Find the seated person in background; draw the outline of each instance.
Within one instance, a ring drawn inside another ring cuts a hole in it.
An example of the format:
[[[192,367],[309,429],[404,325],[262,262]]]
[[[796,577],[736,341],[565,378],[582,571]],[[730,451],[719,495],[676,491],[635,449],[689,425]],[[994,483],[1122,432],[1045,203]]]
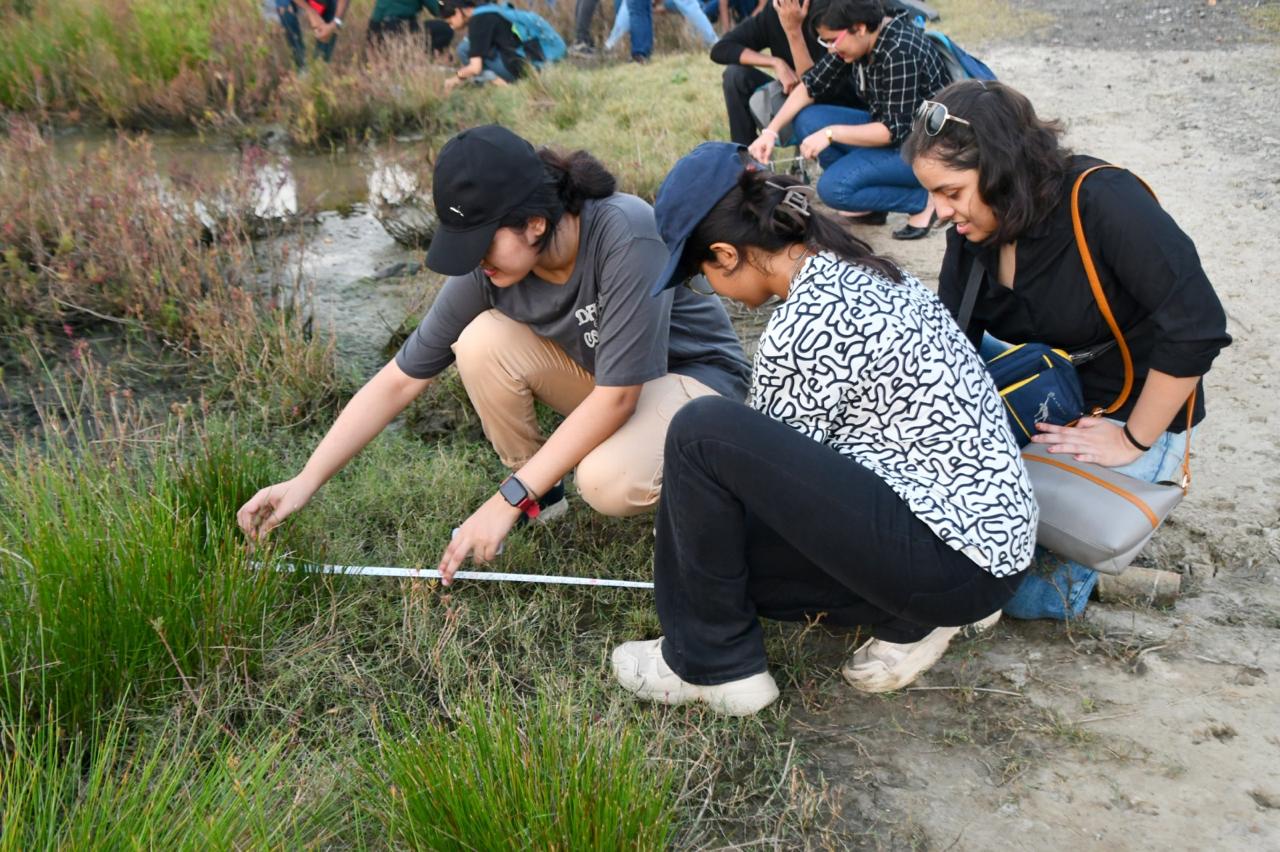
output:
[[[804,74],[813,66],[815,58],[826,54],[806,20],[810,0],[768,0],[761,11],[737,25],[712,47],[710,55],[713,62],[727,66],[723,75],[723,88],[732,142],[748,146],[757,136],[758,128],[749,108],[749,101],[755,91],[775,79],[780,83],[783,94],[790,94]],[[865,107],[853,87],[835,87],[818,101],[859,108]]]
[[[841,673],[860,692],[899,690],[938,660],[964,625],[990,626],[1021,583],[1033,552],[1038,512],[1027,475],[991,377],[946,309],[930,291],[809,202],[809,190],[794,179],[742,164],[739,145],[704,143],[676,164],[658,192],[654,213],[671,257],[655,285],[659,292],[701,272],[714,292],[754,308],[774,297],[781,299],[759,341],[747,404],[728,399],[695,399],[679,410],[668,428],[654,552],[655,602],[664,637],[619,645],[612,654],[613,672],[623,687],[644,699],[670,704],[704,700],[716,711],[736,715],[755,713],[779,696],[768,666],[760,617],[802,622],[825,613],[830,624],[868,626],[873,638],[855,651]]]
[[[451,91],[463,82],[472,81],[479,84],[490,82],[496,85],[506,85],[526,75],[530,61],[539,57],[529,55],[511,23],[498,12],[475,12],[477,5],[476,0],[447,0],[442,7],[442,16],[455,33],[465,30],[467,34],[456,49],[462,66],[445,84],[446,91]]]
[[[306,50],[297,13],[301,10],[313,32],[316,42],[315,51],[325,63],[330,61],[336,42],[337,32],[343,26],[342,17],[346,12],[350,0],[275,0],[276,11],[284,31],[296,68],[303,69],[306,63]]]
[[[985,272],[966,332],[988,359],[1010,344],[1037,342],[1070,352],[1101,348],[1114,339],[1094,298],[1074,236],[1070,198],[1078,175],[1103,161],[1071,152],[1061,145],[1062,125],[1040,119],[1029,101],[1014,89],[996,82],[962,81],[948,87],[924,107],[903,149],[922,185],[932,194],[940,216],[951,223],[939,278],[939,298],[956,315],[973,265],[982,262]],[[1194,392],[1193,424],[1206,416],[1202,377],[1229,342],[1224,310],[1203,268],[1193,242],[1131,172],[1106,168],[1082,183],[1079,197],[1082,226],[1107,299],[1131,353],[1134,381],[1126,402],[1106,417],[1083,417],[1073,427],[1041,424],[1033,442],[1150,482],[1175,481],[1185,453],[1186,403]],[[1076,617],[1083,609],[1097,576],[1091,569],[1055,558],[1057,585],[1033,574],[1007,609],[1017,617]],[[1120,396],[1126,377],[1119,347],[1112,347],[1078,367],[1086,410],[1109,407]]]
[[[875,213],[874,222],[883,222],[886,212],[908,213],[907,226],[893,232],[894,239],[918,239],[928,234],[935,219],[931,199],[900,155],[900,146],[910,132],[915,111],[923,100],[931,98],[952,80],[933,42],[914,24],[906,11],[889,16],[882,0],[814,0],[808,22],[828,52],[805,74],[784,105],[751,146],[751,154],[766,163],[783,127],[794,120],[796,135],[802,137],[801,155],[820,161],[824,171],[816,187],[821,198],[830,207],[857,217]],[[816,99],[835,90],[853,88],[870,106],[865,110],[816,103]]]
[[[377,47],[389,36],[399,34],[417,34],[421,32],[418,15],[424,8],[431,17],[426,21],[428,50],[433,54],[444,51],[452,41],[453,29],[444,21],[439,19],[441,8],[438,0],[376,0],[367,29],[367,41],[371,47]]]

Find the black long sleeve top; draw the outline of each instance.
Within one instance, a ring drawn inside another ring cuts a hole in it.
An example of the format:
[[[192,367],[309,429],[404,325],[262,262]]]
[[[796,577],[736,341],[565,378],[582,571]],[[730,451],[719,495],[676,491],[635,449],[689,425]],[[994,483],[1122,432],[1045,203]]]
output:
[[[1141,393],[1149,369],[1177,377],[1204,376],[1221,350],[1230,344],[1224,309],[1206,276],[1193,242],[1130,172],[1108,168],[1087,178],[1080,193],[1080,209],[1085,235],[1107,299],[1132,353],[1135,383],[1125,404],[1110,416],[1126,420]],[[1114,339],[1096,304],[1074,239],[1069,194],[1080,172],[1103,161],[1075,155],[1064,184],[1061,201],[1047,218],[1017,237],[1014,286],[1008,289],[995,280],[999,247],[973,244],[950,228],[939,283],[939,297],[955,317],[974,258],[980,258],[987,270],[966,332],[976,347],[984,331],[1010,343],[1039,342],[1076,352]],[[1124,374],[1120,351],[1115,347],[1078,368],[1087,407],[1111,405],[1122,389]],[[1202,381],[1198,386],[1193,422],[1200,423],[1206,412]],[[1181,412],[1167,430],[1182,433],[1186,418]]]

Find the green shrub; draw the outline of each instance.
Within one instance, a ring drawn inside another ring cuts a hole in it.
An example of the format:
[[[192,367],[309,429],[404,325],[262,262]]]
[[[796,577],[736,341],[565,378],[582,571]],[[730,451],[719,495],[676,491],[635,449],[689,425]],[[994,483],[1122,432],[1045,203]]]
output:
[[[482,699],[473,698],[456,710],[455,726],[419,730],[403,717],[381,736],[376,759],[369,768],[372,783],[381,787],[370,799],[393,841],[418,849],[449,850],[497,849],[568,850],[664,849],[674,832],[674,775],[670,767],[648,760],[643,737],[633,729],[575,716],[569,706],[541,696],[522,709],[500,690]]]

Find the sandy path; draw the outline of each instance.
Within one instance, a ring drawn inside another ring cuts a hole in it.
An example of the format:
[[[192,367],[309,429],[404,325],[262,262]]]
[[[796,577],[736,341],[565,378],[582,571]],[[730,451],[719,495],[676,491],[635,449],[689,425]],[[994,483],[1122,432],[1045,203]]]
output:
[[[1069,120],[1069,141],[1076,149],[1125,165],[1146,178],[1195,242],[1228,312],[1234,344],[1218,361],[1208,380],[1210,416],[1196,446],[1194,491],[1143,559],[1149,564],[1190,574],[1190,591],[1172,612],[1149,612],[1091,604],[1086,622],[1067,633],[1058,625],[1004,622],[992,636],[959,649],[919,682],[924,687],[966,686],[999,691],[925,690],[887,701],[852,698],[837,680],[821,688],[798,720],[840,805],[852,840],[886,847],[917,843],[933,848],[1280,848],[1280,483],[1275,346],[1280,342],[1280,307],[1273,284],[1280,269],[1280,111],[1277,106],[1280,48],[1253,44],[1224,50],[1139,52],[1012,46],[984,52],[1004,80],[1027,92],[1042,113]],[[921,272],[936,271],[943,238],[935,236],[921,244],[891,247],[906,265]],[[888,234],[872,232],[880,247]]]

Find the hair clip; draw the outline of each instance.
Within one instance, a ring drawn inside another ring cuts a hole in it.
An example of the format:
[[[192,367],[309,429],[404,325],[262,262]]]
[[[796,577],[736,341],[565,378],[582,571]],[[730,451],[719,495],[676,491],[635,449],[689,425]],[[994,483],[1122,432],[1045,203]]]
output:
[[[801,185],[786,186],[769,181],[765,181],[766,186],[784,191],[784,195],[779,205],[784,205],[799,216],[806,218],[810,217],[810,196],[813,188]]]

